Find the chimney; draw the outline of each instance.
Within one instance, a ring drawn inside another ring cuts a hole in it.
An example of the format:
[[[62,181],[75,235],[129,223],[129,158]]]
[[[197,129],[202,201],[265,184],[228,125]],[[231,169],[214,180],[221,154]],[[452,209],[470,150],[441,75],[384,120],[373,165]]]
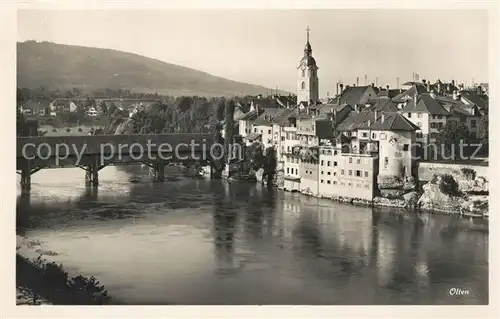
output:
[[[359,113],[358,105],[356,103],[354,106],[355,111],[358,113]]]
[[[481,95],[483,92],[482,93],[482,88],[479,84],[476,89],[476,91],[477,95]]]
[[[441,84],[439,80],[437,81],[439,81],[437,85],[437,90],[438,92],[436,93],[441,94]]]
[[[455,87],[455,80],[452,80],[451,83],[452,86]]]
[[[372,126],[371,125],[371,120],[368,120],[368,127]]]
[[[423,79],[422,82],[425,86],[426,83],[426,79]]]
[[[340,92],[339,91],[340,95],[343,91],[343,86],[345,86],[341,83],[339,84]]]
[[[436,96],[435,91],[433,90],[430,91],[430,96],[433,98],[437,97]]]
[[[359,77],[357,77],[356,80],[356,86],[359,86]]]
[[[386,89],[388,92],[390,88],[389,85],[386,85]]]
[[[427,83],[426,87],[428,92],[432,91],[431,90],[431,87],[430,82],[427,82]]]
[[[367,85],[367,75],[365,75],[365,85]]]
[[[371,85],[373,89],[375,87],[375,83],[372,82]]]
[[[385,119],[385,115],[383,113],[381,116],[381,124],[383,124]]]
[[[455,89],[453,92],[453,98],[454,100],[458,100],[458,94],[456,93],[458,93]]]
[[[335,120],[337,116],[337,110],[335,109],[333,110],[333,114],[334,120]]]
[[[374,115],[374,119],[375,117],[374,121],[376,121],[378,117],[378,110],[375,110]]]

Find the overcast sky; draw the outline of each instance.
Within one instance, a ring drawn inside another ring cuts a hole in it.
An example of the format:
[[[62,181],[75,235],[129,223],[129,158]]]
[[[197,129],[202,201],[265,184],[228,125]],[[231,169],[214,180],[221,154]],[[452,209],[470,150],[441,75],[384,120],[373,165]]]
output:
[[[347,84],[354,84],[358,75],[364,85],[364,75],[368,74],[368,82],[374,82],[377,76],[379,86],[396,85],[396,78],[400,76],[400,83],[411,79],[413,71],[419,73],[421,78],[448,80],[486,82],[488,78],[488,11],[454,10],[337,10],[293,11],[260,10],[230,11],[131,11],[117,10],[113,11],[18,11],[18,41],[34,40],[112,49],[130,52],[193,68],[226,78],[295,92],[298,62],[303,54],[307,25],[311,28],[310,42],[319,68],[320,96],[335,93],[335,83],[341,79]]]

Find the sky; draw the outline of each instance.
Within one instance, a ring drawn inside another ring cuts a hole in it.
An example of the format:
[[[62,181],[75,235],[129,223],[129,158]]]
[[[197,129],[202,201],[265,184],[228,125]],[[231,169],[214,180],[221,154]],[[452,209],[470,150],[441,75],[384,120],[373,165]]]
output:
[[[139,10],[50,11],[20,10],[18,14],[18,41],[33,40],[111,49],[135,53],[167,62],[193,68],[230,79],[295,92],[297,80],[297,68],[306,40],[306,27],[310,26],[310,41],[317,64],[321,97],[335,94],[336,83],[340,80],[347,84],[354,84],[359,76],[359,84],[364,85],[366,74],[369,83],[376,82],[378,86],[396,86],[398,76],[401,84],[412,79],[412,73],[420,73],[420,79],[465,82],[488,82],[488,12],[479,10],[381,10],[170,10]]]

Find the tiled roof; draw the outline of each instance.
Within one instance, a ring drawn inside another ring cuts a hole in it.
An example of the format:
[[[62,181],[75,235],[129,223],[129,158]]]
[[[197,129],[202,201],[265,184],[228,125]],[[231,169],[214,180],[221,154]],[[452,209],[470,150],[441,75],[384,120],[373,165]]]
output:
[[[373,90],[374,92],[372,97],[375,97],[377,93],[375,89],[376,88],[374,88],[370,86],[349,86],[342,92],[337,102],[339,102],[336,104],[341,104],[345,103],[350,105],[363,104],[363,98],[368,90]]]
[[[278,102],[273,98],[268,97],[266,98],[255,99],[252,101],[254,105],[255,106],[259,108],[279,108],[280,106]]]
[[[274,119],[270,122],[280,125],[286,125],[288,122],[290,117],[296,116],[297,114],[297,110],[295,109],[279,109],[280,111],[275,114]]]
[[[383,98],[378,98],[370,100],[369,103],[373,105],[370,109],[385,112],[397,112],[398,110],[397,106],[396,105],[390,98],[385,97]]]
[[[242,116],[238,119],[241,120],[246,120],[250,121],[255,120],[258,116],[258,114],[256,110],[245,113],[243,116]]]
[[[425,93],[417,97],[417,104],[415,105],[414,99],[408,100],[406,106],[400,112],[420,112],[427,113],[435,115],[450,115],[450,113],[438,102],[429,94]]]
[[[394,102],[399,103],[403,102],[408,99],[413,97],[416,93],[418,95],[420,94],[427,93],[427,90],[423,84],[417,83],[407,90],[395,96],[393,99]]]
[[[270,126],[272,125],[272,122],[276,115],[284,109],[280,108],[268,108],[270,109],[265,109],[263,113],[258,116],[253,122],[253,125]]]
[[[382,89],[384,90],[380,90],[377,94],[377,96],[381,97],[385,97],[392,98],[400,94],[400,90],[398,89],[392,89],[386,90],[388,89]]]
[[[399,131],[413,131],[421,129],[399,113],[395,112],[383,112],[378,116],[377,120],[373,122],[369,128],[372,130]]]
[[[482,109],[487,108],[489,103],[489,99],[487,95],[483,94],[479,95],[476,93],[469,92],[465,91],[466,92],[461,93],[463,98],[476,105],[480,108]]]
[[[375,113],[369,110],[364,110],[360,112],[359,113],[355,111],[350,112],[348,116],[340,123],[338,125],[336,128],[339,131],[350,131],[355,130],[366,122],[370,121],[374,121],[375,117]]]

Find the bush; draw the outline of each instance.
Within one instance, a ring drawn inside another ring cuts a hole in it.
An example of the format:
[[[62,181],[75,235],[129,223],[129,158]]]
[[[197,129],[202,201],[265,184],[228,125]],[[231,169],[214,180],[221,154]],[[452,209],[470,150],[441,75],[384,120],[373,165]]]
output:
[[[99,305],[108,304],[111,298],[107,294],[106,289],[93,277],[87,278],[81,275],[75,277],[69,278],[68,274],[64,269],[62,264],[57,264],[53,262],[49,263],[40,256],[36,259],[31,261],[33,265],[40,269],[42,273],[44,283],[44,287],[48,290],[48,299],[55,304],[70,304]]]
[[[441,182],[439,185],[440,190],[445,194],[454,196],[459,194],[459,186],[458,184],[452,176],[448,174],[446,174],[441,176]]]
[[[472,179],[472,180],[476,178],[476,173],[474,169],[466,168],[462,168],[461,170],[462,174],[468,178],[468,179]]]
[[[78,132],[83,132],[83,130],[80,126],[80,128],[78,128]]]

